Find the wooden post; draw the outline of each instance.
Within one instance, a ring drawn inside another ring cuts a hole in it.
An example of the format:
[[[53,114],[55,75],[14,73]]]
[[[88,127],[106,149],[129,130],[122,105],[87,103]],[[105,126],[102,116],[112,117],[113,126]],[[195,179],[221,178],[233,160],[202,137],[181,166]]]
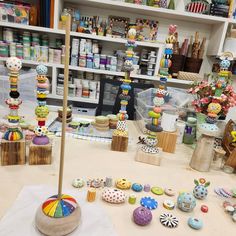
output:
[[[1,145],[1,164],[2,166],[11,165],[23,165],[26,163],[25,152],[25,141],[23,138],[22,140],[16,141],[12,141],[2,140]]]
[[[122,136],[116,135],[114,134],[112,138],[111,150],[114,151],[127,152],[128,146],[128,136],[126,137],[127,136]]]
[[[29,147],[29,165],[44,165],[51,164],[52,160],[52,144],[50,143],[46,145],[36,145],[32,143],[31,143]]]

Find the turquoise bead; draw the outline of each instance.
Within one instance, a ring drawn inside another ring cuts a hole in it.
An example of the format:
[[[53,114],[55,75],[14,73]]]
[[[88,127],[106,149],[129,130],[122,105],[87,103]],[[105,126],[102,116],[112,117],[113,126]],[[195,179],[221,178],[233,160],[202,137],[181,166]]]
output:
[[[192,228],[198,230],[199,230],[203,227],[203,223],[202,220],[196,218],[190,217],[188,220],[188,225]]]
[[[41,64],[36,67],[36,71],[38,75],[47,75],[48,71],[48,69],[45,65]]]

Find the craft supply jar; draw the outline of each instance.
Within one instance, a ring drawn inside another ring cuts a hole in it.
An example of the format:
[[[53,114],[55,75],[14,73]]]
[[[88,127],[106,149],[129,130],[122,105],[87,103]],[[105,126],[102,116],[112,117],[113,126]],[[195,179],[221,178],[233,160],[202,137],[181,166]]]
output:
[[[147,72],[148,77],[149,76],[153,76],[154,72],[154,69],[148,69]]]
[[[68,89],[68,96],[71,97],[75,97],[76,93],[76,85],[74,84],[69,84]]]
[[[39,45],[35,45],[34,48],[34,52],[35,60],[38,61],[40,59],[41,55],[41,50]]]
[[[78,56],[79,50],[79,39],[75,38],[73,38],[72,43],[71,55],[74,56]]]
[[[196,136],[196,129],[197,123],[197,119],[193,117],[189,117],[188,116],[187,121],[184,133],[183,142],[186,144],[193,144],[195,140]]]
[[[41,62],[43,62],[47,63],[48,61],[48,52],[49,48],[46,46],[41,46],[40,49]]]
[[[82,67],[86,67],[86,53],[80,53],[79,62],[79,66]]]
[[[39,34],[37,33],[32,33],[32,46],[39,45],[40,45]]]
[[[30,50],[30,45],[25,45],[24,43],[23,50],[23,54],[24,60],[30,60],[31,58],[31,54],[30,52],[31,48]]]
[[[5,43],[1,41],[0,42],[0,57],[8,57],[9,52],[7,43]]]
[[[54,53],[54,49],[53,48],[49,48],[49,63],[53,63]]]
[[[23,42],[23,46],[24,45],[30,46],[31,44],[31,37],[30,32],[26,31],[24,31],[22,38]]]
[[[11,42],[9,48],[10,46],[10,57],[16,57],[16,43],[15,42]]]
[[[53,62],[56,64],[61,64],[61,50],[59,49],[54,49],[54,53]]]
[[[9,28],[4,28],[3,33],[3,38],[4,42],[10,43],[14,41],[13,34],[13,30]]]
[[[59,74],[57,78],[57,85],[59,85],[63,86],[64,84],[64,75],[63,74]]]
[[[82,97],[87,98],[91,97],[90,96],[90,91],[88,87],[83,87],[82,90]]]
[[[23,59],[23,54],[24,56],[23,51],[23,45],[21,44],[16,44],[16,57],[20,59]]]
[[[92,53],[97,54],[99,53],[99,45],[97,40],[94,40],[93,42],[92,49]]]
[[[44,46],[49,46],[49,42],[48,35],[44,34],[43,36],[42,34],[41,45]]]
[[[100,69],[105,70],[106,68],[107,60],[107,56],[103,54],[100,56]]]
[[[73,66],[78,66],[78,56],[71,56],[71,61],[70,65]]]
[[[93,63],[93,68],[95,69],[99,69],[100,67],[100,54],[94,54]]]
[[[86,53],[86,39],[81,39],[80,42],[80,48],[79,52],[82,53]]]
[[[86,62],[87,68],[93,68],[93,54],[92,53],[88,53],[87,56]]]
[[[85,51],[88,55],[88,53],[92,53],[92,40],[91,39],[87,39],[86,42],[85,47]]]
[[[183,139],[185,128],[186,125],[184,121],[180,120],[179,119],[176,123],[177,135],[177,139],[176,143],[179,144],[183,143]]]

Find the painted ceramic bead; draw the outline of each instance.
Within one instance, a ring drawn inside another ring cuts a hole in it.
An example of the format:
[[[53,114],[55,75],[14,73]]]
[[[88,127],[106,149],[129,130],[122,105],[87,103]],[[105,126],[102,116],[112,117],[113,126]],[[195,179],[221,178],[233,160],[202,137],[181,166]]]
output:
[[[125,202],[126,195],[125,195],[124,191],[118,189],[110,188],[105,188],[102,193],[102,199],[107,202],[115,204],[117,204]]]
[[[152,214],[150,210],[144,207],[139,207],[134,210],[133,215],[134,222],[138,225],[144,226],[149,224],[152,220]]]
[[[50,139],[46,136],[35,136],[32,141],[35,145],[46,145],[50,143]]]
[[[164,193],[168,196],[175,196],[175,194],[174,190],[170,188],[166,188],[164,191]]]
[[[156,209],[158,205],[158,202],[154,199],[150,197],[143,197],[142,199],[141,197],[140,203],[142,206],[148,208],[150,210]]]
[[[83,187],[85,182],[84,181],[83,179],[77,178],[78,179],[74,179],[72,182],[72,186],[76,188],[82,188]]]
[[[96,198],[96,189],[94,188],[90,188],[87,193],[87,201],[90,202],[94,202]]]
[[[116,180],[116,187],[120,189],[130,189],[131,187],[131,182],[126,179],[123,178],[121,179]]]
[[[105,184],[104,183],[105,187],[112,187],[113,181],[111,177],[106,177]]]
[[[34,130],[36,135],[37,136],[43,136],[47,135],[48,131],[47,127],[45,126],[37,126],[37,128],[36,126]]]
[[[131,204],[135,204],[136,202],[136,195],[132,194],[129,196],[128,202]]]
[[[203,227],[203,223],[202,220],[196,218],[190,217],[188,220],[188,225],[192,228],[198,230],[199,230]]]
[[[16,57],[11,57],[6,60],[6,65],[9,70],[12,71],[18,72],[22,67],[22,61]]]
[[[158,118],[159,119],[161,115],[159,114],[161,113],[157,113],[153,111],[149,111],[148,113],[149,117],[154,118]]]
[[[162,109],[159,107],[155,107],[154,106],[153,111],[157,113],[161,113]]]
[[[163,195],[164,194],[164,190],[160,187],[152,187],[151,190],[152,193],[158,195]]]
[[[208,211],[208,207],[206,205],[202,205],[201,207],[201,211],[205,213],[209,212]]]
[[[48,116],[49,112],[49,110],[47,106],[37,106],[35,110],[35,112],[36,116],[42,118],[46,118]]]
[[[157,138],[153,138],[148,136],[149,137],[147,137],[144,139],[145,143],[149,146],[156,146],[158,142]]]
[[[144,191],[146,192],[150,192],[151,187],[150,186],[149,184],[145,184],[144,187]]]
[[[165,200],[163,203],[164,208],[165,208],[169,210],[173,210],[175,207],[175,203],[171,200]]]
[[[154,105],[156,106],[160,106],[164,104],[165,103],[164,98],[159,97],[155,97],[153,100]]]
[[[48,70],[46,66],[42,64],[41,64],[36,67],[36,71],[38,75],[47,75]]]
[[[146,130],[147,128],[149,131],[156,132],[161,132],[163,130],[161,126],[157,126],[152,124],[146,124],[145,128],[146,126]]]
[[[132,185],[132,190],[136,192],[141,192],[143,190],[143,186],[141,184],[135,183]]]
[[[201,178],[201,180],[200,178],[198,182],[198,180],[194,180],[194,182],[196,185],[193,191],[193,193],[194,197],[201,200],[206,198],[208,194],[208,192],[207,188],[210,184],[210,182],[206,182],[205,179]]]
[[[173,228],[177,227],[179,222],[177,218],[171,214],[167,213],[167,214],[165,213],[163,214],[161,214],[160,217],[160,221],[162,225],[166,227]]]
[[[192,194],[190,193],[184,193],[186,192],[182,193],[178,196],[177,201],[178,208],[183,211],[187,212],[191,212],[194,208],[196,205],[196,200]]]

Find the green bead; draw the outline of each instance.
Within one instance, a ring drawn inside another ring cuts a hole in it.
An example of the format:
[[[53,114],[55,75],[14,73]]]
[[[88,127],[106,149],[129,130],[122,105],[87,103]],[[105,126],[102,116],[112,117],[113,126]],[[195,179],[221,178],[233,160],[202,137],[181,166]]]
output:
[[[148,113],[149,117],[154,118],[155,118],[159,119],[161,115],[159,114],[161,113],[157,113],[153,111],[149,111]]]

